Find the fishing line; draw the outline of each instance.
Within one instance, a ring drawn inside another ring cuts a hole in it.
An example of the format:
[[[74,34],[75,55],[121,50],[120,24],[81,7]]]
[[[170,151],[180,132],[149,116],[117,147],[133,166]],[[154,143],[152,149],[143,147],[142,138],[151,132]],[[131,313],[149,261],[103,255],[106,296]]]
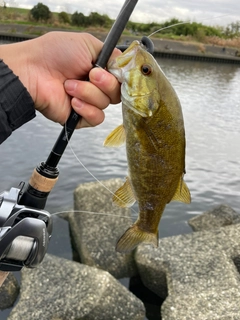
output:
[[[69,211],[64,211],[56,212],[51,214],[53,217],[53,215],[57,215],[67,213],[72,213],[70,212],[77,213],[83,213],[90,214],[101,215],[115,217],[120,217],[124,218],[129,219],[129,216],[119,215],[114,214],[110,213],[96,212],[87,211],[77,210],[72,210],[74,211],[67,210]]]
[[[161,28],[155,31],[148,36],[146,37],[150,38],[153,35],[163,30],[176,26],[186,24],[191,23],[190,20],[189,21],[181,22],[168,26],[167,26],[163,28]],[[229,15],[230,14],[226,14],[218,16],[211,18],[207,18],[200,20],[202,21],[215,19],[224,17]]]
[[[67,131],[66,124],[65,125],[65,132],[66,138],[68,142],[70,149],[72,153],[76,159],[89,175],[90,175],[102,186],[109,192],[113,195],[115,194],[103,184],[98,178],[93,175],[90,171],[83,163],[79,158],[73,149],[71,145],[71,143],[68,139],[67,135]]]
[[[174,27],[175,26],[185,24],[190,23],[190,21],[184,21],[186,22],[182,22],[171,25],[163,28],[161,28],[155,31],[146,37],[148,37],[149,38],[153,35],[163,30]]]
[[[119,199],[121,202],[125,202],[117,196],[116,196],[114,192],[113,192],[102,183],[98,178],[93,175],[90,171],[83,163],[79,158],[73,149],[71,145],[71,143],[68,139],[67,133],[67,129],[66,124],[64,125],[65,131],[65,135],[68,142],[68,144],[72,153],[81,166],[90,174],[93,178],[94,179],[102,186],[111,194],[115,197]],[[131,209],[134,213],[138,214],[132,207]]]

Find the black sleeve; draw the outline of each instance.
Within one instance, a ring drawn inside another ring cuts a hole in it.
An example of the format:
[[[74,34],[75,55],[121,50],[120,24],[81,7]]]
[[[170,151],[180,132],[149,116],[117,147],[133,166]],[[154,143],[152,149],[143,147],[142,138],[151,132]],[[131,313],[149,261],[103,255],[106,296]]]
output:
[[[30,95],[27,90],[18,78],[8,67],[1,59],[0,61],[0,144],[10,136],[13,131],[35,117],[35,112],[34,103]]]

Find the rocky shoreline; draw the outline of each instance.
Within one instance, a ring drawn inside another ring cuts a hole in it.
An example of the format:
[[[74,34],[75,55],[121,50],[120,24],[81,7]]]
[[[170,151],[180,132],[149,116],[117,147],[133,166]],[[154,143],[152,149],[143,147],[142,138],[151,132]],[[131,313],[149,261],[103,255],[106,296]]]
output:
[[[96,182],[79,185],[74,194],[74,211],[68,213],[63,217],[68,220],[74,254],[79,263],[47,254],[42,264],[37,269],[23,269],[19,300],[9,315],[8,320],[62,320],[66,319],[103,320],[141,320],[145,319],[145,304],[116,280],[125,277],[139,277],[150,294],[155,294],[163,303],[159,309],[157,319],[168,320],[181,320],[192,319],[196,320],[239,319],[239,312],[238,307],[240,295],[239,287],[240,275],[240,248],[239,244],[240,230],[240,215],[226,205],[222,205],[211,211],[190,219],[189,224],[195,232],[188,234],[169,237],[160,239],[158,249],[145,245],[141,245],[133,252],[129,254],[122,254],[115,252],[115,241],[132,222],[129,210],[115,207],[109,198],[109,192]],[[8,302],[5,307],[9,307],[9,301],[13,302],[17,297],[19,288],[14,278],[10,273],[9,278],[0,289],[0,301]],[[114,192],[122,183],[121,179],[113,179],[102,182],[106,187]],[[108,213],[108,215],[92,215],[81,211],[86,211]]]

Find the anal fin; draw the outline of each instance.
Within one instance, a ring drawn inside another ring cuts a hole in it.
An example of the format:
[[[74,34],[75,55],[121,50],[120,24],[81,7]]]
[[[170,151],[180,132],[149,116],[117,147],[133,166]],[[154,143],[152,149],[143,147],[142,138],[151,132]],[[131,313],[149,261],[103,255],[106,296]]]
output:
[[[128,177],[127,177],[125,182],[114,194],[113,198],[113,202],[117,205],[124,208],[126,207],[130,207],[134,204],[136,200]]]
[[[183,179],[183,177],[181,177],[178,184],[176,191],[171,201],[178,201],[183,202],[187,204],[191,203],[191,195],[189,190],[186,184]]]

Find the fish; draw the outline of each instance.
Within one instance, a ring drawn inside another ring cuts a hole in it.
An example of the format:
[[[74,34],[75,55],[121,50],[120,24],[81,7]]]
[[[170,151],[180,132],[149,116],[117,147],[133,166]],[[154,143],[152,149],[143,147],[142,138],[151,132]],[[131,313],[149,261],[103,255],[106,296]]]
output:
[[[141,42],[135,40],[121,55],[108,63],[107,70],[116,77],[121,84],[121,94],[123,123],[111,132],[104,141],[104,147],[119,147],[126,142],[126,149],[128,168],[128,175],[124,183],[115,193],[113,197],[113,202],[120,207],[131,207],[137,200],[139,211],[138,220],[126,230],[116,244],[116,251],[125,253],[133,250],[141,243],[151,244],[158,247],[158,228],[161,217],[167,204],[172,201],[191,202],[190,192],[184,180],[185,168],[185,148],[186,144],[184,122],[180,101],[174,89],[153,56],[149,53]]]

